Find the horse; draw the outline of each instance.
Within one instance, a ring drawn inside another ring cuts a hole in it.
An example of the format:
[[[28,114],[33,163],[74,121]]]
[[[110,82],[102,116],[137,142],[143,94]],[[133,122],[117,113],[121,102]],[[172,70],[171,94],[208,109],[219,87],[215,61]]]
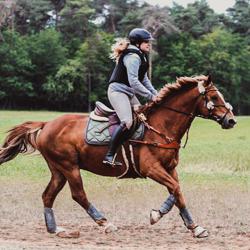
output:
[[[186,205],[179,183],[176,167],[179,161],[179,152],[181,140],[190,127],[196,116],[212,120],[220,124],[223,129],[232,129],[237,122],[232,111],[232,106],[226,102],[223,96],[212,81],[210,76],[201,75],[199,76],[177,78],[175,83],[163,85],[155,100],[140,107],[137,112],[148,120],[142,119],[146,126],[143,140],[131,141],[127,140],[124,144],[134,145],[133,157],[138,166],[138,170],[141,177],[152,179],[167,188],[169,195],[160,208],[151,210],[150,215],[150,223],[154,224],[171,211],[173,206],[177,207],[184,224],[194,237],[200,238],[209,236],[208,230],[195,223]],[[54,200],[68,181],[73,200],[77,202],[99,226],[103,226],[106,232],[117,230],[116,226],[109,223],[105,216],[97,210],[93,204],[87,198],[80,173],[81,169],[103,176],[117,177],[122,175],[126,169],[125,161],[120,148],[116,157],[124,164],[120,167],[107,167],[102,162],[108,146],[101,146],[89,145],[83,138],[89,118],[85,115],[77,114],[65,114],[51,121],[45,122],[34,122],[30,121],[16,126],[10,130],[0,150],[0,164],[11,160],[20,153],[30,153],[38,150],[46,161],[51,173],[51,179],[42,195],[46,228],[49,233],[60,233],[61,229],[56,224],[53,207]],[[128,178],[133,177],[128,174]]]

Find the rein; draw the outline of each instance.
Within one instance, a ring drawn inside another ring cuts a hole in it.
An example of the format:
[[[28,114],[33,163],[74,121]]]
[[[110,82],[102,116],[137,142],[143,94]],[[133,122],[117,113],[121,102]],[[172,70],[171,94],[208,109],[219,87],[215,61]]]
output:
[[[162,133],[150,125],[146,122],[146,118],[144,114],[143,113],[137,114],[139,113],[135,112],[138,119],[144,124],[146,128],[154,132],[164,139],[167,143],[166,144],[157,142],[152,142],[136,140],[129,140],[129,142],[131,142],[135,144],[141,144],[155,147],[167,149],[174,149],[176,150],[180,148],[180,144],[175,140],[166,136],[166,135]]]

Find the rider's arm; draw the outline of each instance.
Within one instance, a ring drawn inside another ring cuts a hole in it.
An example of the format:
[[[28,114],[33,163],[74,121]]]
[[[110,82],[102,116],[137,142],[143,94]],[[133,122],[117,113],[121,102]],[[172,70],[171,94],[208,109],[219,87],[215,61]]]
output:
[[[157,95],[157,91],[153,86],[150,80],[147,75],[147,73],[146,73],[142,82],[142,83],[153,95]]]
[[[135,94],[137,94],[148,99],[148,100],[152,100],[154,95],[152,94],[150,90],[149,90],[139,81],[138,77],[138,73],[141,62],[141,61],[140,57],[136,54],[129,54],[125,56],[123,60],[124,64],[127,69],[128,79],[130,86],[135,92]]]

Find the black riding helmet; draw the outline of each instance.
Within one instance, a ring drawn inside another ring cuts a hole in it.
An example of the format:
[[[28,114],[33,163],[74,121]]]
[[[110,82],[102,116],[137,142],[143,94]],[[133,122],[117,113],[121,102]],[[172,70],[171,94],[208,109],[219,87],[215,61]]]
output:
[[[136,28],[132,30],[131,30],[129,34],[128,39],[129,39],[131,44],[136,45],[136,44],[140,44],[144,41],[147,41],[154,40],[154,39],[151,34],[150,32],[145,29],[140,28]]]

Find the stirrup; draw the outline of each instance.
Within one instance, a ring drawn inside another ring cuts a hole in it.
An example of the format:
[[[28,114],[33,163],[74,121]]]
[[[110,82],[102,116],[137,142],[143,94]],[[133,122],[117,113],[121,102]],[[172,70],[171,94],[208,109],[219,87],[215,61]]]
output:
[[[122,163],[117,161],[115,161],[116,157],[116,153],[113,157],[111,155],[112,159],[108,160],[110,159],[106,159],[108,158],[107,155],[103,161],[103,165],[104,164],[111,167],[120,166],[122,166]]]
[[[114,161],[110,162],[110,161],[104,159],[102,163],[106,165],[107,166],[114,167],[118,166],[122,166],[122,163],[120,162]]]

